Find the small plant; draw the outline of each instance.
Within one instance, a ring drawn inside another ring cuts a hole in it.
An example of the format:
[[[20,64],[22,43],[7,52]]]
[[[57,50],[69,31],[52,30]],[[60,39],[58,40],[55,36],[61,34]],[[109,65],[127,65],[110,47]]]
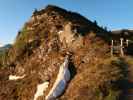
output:
[[[104,100],[118,100],[119,94],[119,92],[113,90],[109,90],[109,92],[108,96],[106,96]]]

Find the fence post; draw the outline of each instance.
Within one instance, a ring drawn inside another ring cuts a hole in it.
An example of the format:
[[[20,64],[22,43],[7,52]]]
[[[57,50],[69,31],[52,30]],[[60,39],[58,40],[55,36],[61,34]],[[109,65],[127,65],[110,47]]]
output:
[[[127,48],[129,44],[129,40],[127,38],[126,42]]]
[[[124,56],[123,45],[123,38],[120,38],[120,43],[121,41],[120,48],[120,53],[122,57]]]
[[[114,46],[113,40],[111,40],[111,56],[113,56],[113,44]]]

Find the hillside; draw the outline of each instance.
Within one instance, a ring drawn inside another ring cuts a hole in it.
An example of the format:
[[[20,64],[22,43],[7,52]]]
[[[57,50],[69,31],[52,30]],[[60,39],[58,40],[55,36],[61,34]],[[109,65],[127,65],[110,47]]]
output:
[[[110,35],[111,33],[98,26],[96,22],[92,22],[81,15],[77,13],[68,11],[58,7],[49,4],[46,8],[39,10],[35,10],[29,21],[25,23],[24,27],[19,31],[15,41],[11,48],[9,48],[4,56],[5,59],[2,59],[1,69],[0,70],[0,100],[44,100],[48,95],[52,89],[55,82],[62,67],[60,66],[65,66],[70,73],[70,77],[69,81],[65,81],[66,83],[61,84],[67,84],[65,88],[62,93],[52,100],[54,100],[57,98],[60,100],[118,100],[120,96],[123,92],[120,86],[119,82],[127,79],[127,69],[128,63],[125,59],[118,56],[110,57],[110,43],[111,39]],[[35,94],[37,93],[39,85],[43,86],[44,84],[48,85],[45,91],[42,91],[41,95],[38,98]],[[61,78],[65,78],[69,77],[64,75],[65,76]],[[60,93],[61,86],[58,90]],[[63,74],[69,74],[64,72],[63,72]]]

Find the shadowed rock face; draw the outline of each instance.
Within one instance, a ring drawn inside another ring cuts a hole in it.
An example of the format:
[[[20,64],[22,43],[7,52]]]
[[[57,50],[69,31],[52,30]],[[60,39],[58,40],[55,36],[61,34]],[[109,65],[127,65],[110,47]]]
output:
[[[122,71],[124,71],[119,67],[123,65],[120,63],[116,64],[112,64],[112,58],[110,58],[110,52],[108,43],[105,42],[107,35],[108,37],[108,32],[104,30],[94,23],[88,20],[84,17],[77,13],[71,12],[55,6],[50,5],[45,8],[38,11],[36,10],[29,21],[25,23],[23,29],[19,31],[15,42],[12,46],[7,53],[6,60],[4,61],[9,67],[7,68],[7,73],[3,74],[0,74],[0,100],[29,100],[34,99],[34,96],[37,90],[37,86],[47,81],[49,82],[49,85],[43,94],[41,90],[41,93],[43,96],[38,97],[38,100],[44,100],[46,95],[48,94],[56,80],[61,64],[63,63],[67,52],[71,53],[69,68],[71,79],[64,92],[59,98],[62,100],[94,100],[94,98],[104,98],[109,95],[110,91],[113,91],[111,87],[113,82],[119,80],[123,75]],[[16,80],[8,80],[10,75],[19,76],[24,76],[23,78]],[[6,70],[5,68],[1,68],[0,73],[4,73]],[[118,58],[113,60],[117,62]]]
[[[120,30],[116,30],[112,31],[112,34],[113,38],[119,40],[120,36],[121,37],[125,39],[133,39],[133,30],[128,29],[130,30],[126,29],[122,29]]]

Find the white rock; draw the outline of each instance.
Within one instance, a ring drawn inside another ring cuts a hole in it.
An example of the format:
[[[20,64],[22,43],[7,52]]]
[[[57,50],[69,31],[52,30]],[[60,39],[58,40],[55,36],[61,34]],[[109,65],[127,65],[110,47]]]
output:
[[[57,33],[60,34],[64,32],[61,30]]]
[[[47,87],[48,89],[49,82],[45,82],[41,84],[40,83],[37,87],[37,90],[34,96],[34,100],[37,100],[38,97],[43,95],[43,92],[46,91]]]
[[[16,80],[21,79],[25,77],[25,75],[21,76],[11,75],[9,75],[9,80]]]
[[[60,67],[58,75],[56,80],[52,88],[48,94],[45,99],[48,100],[55,99],[63,93],[66,87],[67,83],[70,79],[70,73],[68,67],[69,61],[67,56],[64,62]]]

